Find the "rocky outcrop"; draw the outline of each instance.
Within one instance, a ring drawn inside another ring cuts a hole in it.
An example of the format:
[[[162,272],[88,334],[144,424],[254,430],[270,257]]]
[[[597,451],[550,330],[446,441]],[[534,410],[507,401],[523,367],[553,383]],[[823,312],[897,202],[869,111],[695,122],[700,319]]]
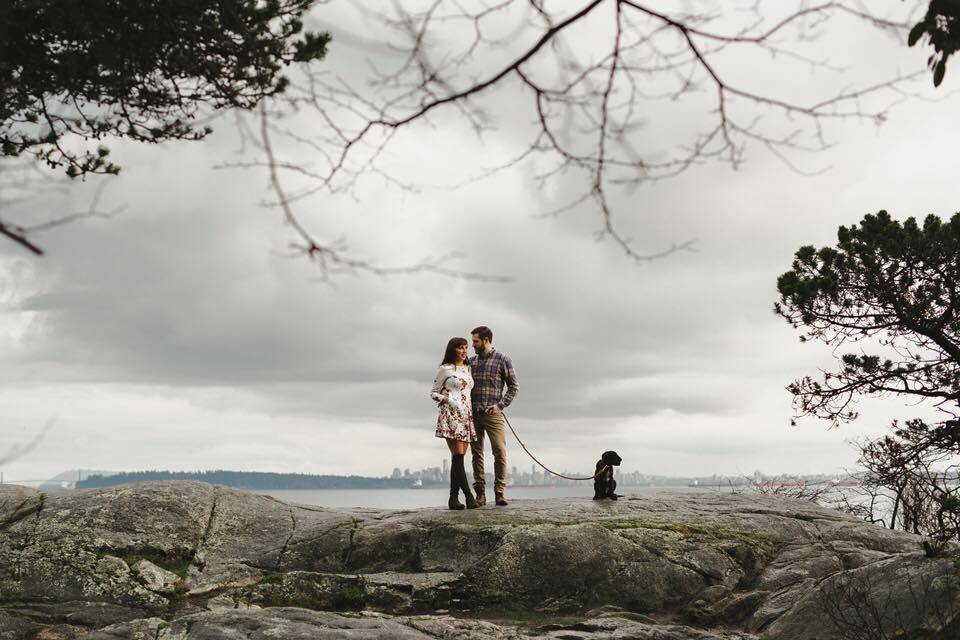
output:
[[[347,638],[361,640],[388,639],[395,640],[435,640],[441,638],[464,640],[607,640],[630,638],[638,640],[749,640],[756,636],[739,632],[702,630],[680,625],[664,625],[629,614],[604,614],[578,622],[563,624],[546,624],[533,628],[523,628],[486,621],[445,616],[422,616],[398,617],[372,612],[345,614],[283,607],[263,610],[236,610],[199,613],[179,618],[169,625],[159,618],[146,619],[114,625],[86,636],[90,640],[117,640],[135,638],[166,640],[254,638],[282,638],[286,640],[338,640]]]
[[[508,638],[756,638],[813,639],[843,638],[850,625],[875,624],[886,630],[905,629],[915,637],[960,638],[960,581],[954,560],[925,558],[918,537],[882,529],[806,502],[768,496],[715,493],[666,493],[601,503],[583,499],[512,501],[509,507],[455,512],[439,508],[395,511],[329,509],[283,503],[271,498],[196,482],[162,482],[49,495],[18,487],[0,486],[0,638],[226,638],[231,637]]]

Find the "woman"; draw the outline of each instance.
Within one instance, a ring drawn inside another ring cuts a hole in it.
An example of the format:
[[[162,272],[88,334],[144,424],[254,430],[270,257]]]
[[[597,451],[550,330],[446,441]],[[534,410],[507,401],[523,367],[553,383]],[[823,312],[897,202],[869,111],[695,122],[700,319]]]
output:
[[[470,442],[476,440],[476,434],[473,422],[470,393],[474,383],[470,370],[466,364],[467,354],[467,339],[454,337],[449,341],[441,364],[432,388],[431,397],[439,403],[439,414],[437,420],[436,436],[445,439],[452,456],[450,478],[450,497],[448,503],[449,510],[458,510],[466,507],[458,501],[458,491],[463,490],[467,509],[479,507],[470,490],[464,466],[464,457]]]

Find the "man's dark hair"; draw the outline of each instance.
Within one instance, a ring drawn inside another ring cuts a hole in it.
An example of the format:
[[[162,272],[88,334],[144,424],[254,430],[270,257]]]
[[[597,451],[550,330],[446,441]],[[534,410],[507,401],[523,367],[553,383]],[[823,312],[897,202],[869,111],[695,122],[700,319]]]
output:
[[[485,326],[479,326],[471,331],[471,334],[475,334],[482,340],[488,340],[492,343],[493,335],[492,330]]]

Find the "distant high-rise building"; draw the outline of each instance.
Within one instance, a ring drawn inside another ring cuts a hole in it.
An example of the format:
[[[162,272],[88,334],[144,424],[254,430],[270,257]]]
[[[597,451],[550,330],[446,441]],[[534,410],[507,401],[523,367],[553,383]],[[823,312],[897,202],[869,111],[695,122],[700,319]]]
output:
[[[444,478],[448,475],[448,461],[445,457],[442,462],[442,472]]]

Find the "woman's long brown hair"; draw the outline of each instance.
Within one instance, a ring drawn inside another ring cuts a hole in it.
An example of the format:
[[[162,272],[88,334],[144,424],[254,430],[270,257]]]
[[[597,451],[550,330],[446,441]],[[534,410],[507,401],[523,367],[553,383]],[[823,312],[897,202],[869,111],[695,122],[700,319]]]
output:
[[[466,339],[461,337],[454,337],[448,341],[441,365],[452,364],[456,364],[456,349],[462,346],[466,346],[468,344]]]

